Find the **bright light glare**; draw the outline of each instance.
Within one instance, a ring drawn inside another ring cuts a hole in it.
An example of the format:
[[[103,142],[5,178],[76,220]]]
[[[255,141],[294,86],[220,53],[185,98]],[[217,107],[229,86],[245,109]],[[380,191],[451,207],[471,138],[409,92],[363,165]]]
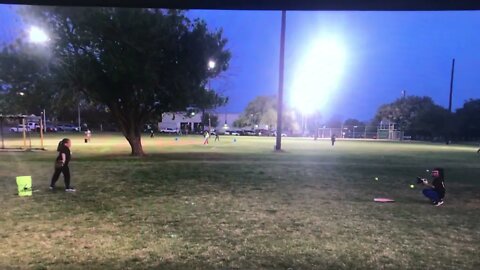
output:
[[[215,61],[211,60],[208,62],[208,65],[209,69],[214,69],[216,65]]]
[[[334,38],[324,38],[313,42],[311,47],[307,51],[302,61],[300,62],[295,74],[293,81],[291,96],[291,102],[294,107],[301,110],[304,114],[310,114],[323,108],[329,100],[332,93],[337,88],[345,67],[346,53],[343,44]]]
[[[29,30],[29,40],[34,43],[44,43],[48,41],[48,35],[41,29],[35,26],[32,26]]]

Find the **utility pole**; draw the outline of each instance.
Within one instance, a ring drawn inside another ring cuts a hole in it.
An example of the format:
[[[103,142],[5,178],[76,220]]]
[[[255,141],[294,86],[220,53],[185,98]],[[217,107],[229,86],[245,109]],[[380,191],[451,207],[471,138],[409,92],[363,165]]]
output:
[[[277,112],[277,129],[275,151],[281,151],[281,137],[283,128],[282,127],[283,109],[283,105],[284,71],[284,65],[285,43],[286,21],[286,11],[282,10],[281,23],[281,27],[280,50],[279,73],[279,84]]]
[[[78,104],[78,127],[80,133],[81,130],[81,122],[80,107],[80,101]]]
[[[43,120],[44,130],[45,134],[47,132],[47,128],[46,115],[46,111],[44,108],[43,113]]]
[[[209,129],[209,134],[211,131],[211,122],[210,111],[208,114]]]
[[[455,63],[455,59],[452,60],[451,75],[450,89],[449,102],[449,111],[451,114],[452,110],[452,103],[453,91],[454,75]]]
[[[446,144],[449,144],[451,139],[451,133],[452,113],[452,105],[453,89],[454,77],[455,63],[455,59],[452,59],[451,74],[450,88],[449,99],[449,113],[447,121],[447,129],[446,140]]]

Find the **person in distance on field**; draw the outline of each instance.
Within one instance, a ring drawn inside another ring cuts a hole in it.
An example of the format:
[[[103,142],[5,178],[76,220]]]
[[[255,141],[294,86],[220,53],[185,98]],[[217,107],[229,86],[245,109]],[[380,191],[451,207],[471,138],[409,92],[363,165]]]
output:
[[[91,132],[88,128],[86,132],[85,130],[85,143],[90,142],[91,138]]]
[[[332,134],[331,139],[332,146],[334,146],[336,139],[336,135],[334,134]]]
[[[209,133],[209,131],[205,131],[204,136],[204,143],[202,144],[207,145],[209,144],[210,131]]]

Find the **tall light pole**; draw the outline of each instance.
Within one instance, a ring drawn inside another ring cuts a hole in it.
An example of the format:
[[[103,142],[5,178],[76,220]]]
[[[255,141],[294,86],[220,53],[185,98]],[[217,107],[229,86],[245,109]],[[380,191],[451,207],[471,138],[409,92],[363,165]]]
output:
[[[213,70],[216,66],[216,62],[212,60],[209,60],[208,65],[208,70]],[[209,129],[209,134],[211,131],[211,116],[209,111],[208,113],[208,117]],[[209,91],[212,91],[211,84],[211,80],[209,80]]]
[[[277,129],[276,140],[275,151],[281,151],[281,139],[282,129],[283,107],[284,73],[284,66],[285,44],[286,20],[286,11],[282,9],[281,24],[280,50],[279,77],[278,103],[277,108],[278,108],[277,115]]]

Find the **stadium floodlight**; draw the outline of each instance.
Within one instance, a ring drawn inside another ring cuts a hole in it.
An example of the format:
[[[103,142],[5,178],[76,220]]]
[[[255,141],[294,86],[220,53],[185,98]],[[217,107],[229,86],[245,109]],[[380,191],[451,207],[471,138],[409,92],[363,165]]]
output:
[[[336,90],[345,68],[346,52],[342,42],[338,39],[334,37],[325,37],[314,41],[307,50],[303,58],[299,63],[294,75],[291,91],[291,102],[294,107],[302,111],[302,113],[307,115],[324,108],[325,104],[329,101],[332,92]]]
[[[42,44],[47,42],[49,39],[48,35],[43,30],[38,27],[34,26],[33,26],[28,30],[28,34],[30,42],[38,44]]]

